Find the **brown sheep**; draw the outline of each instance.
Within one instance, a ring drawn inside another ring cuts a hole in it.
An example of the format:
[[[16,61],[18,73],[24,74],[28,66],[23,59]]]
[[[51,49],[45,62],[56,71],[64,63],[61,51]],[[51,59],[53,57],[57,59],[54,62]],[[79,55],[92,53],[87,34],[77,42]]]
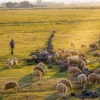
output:
[[[82,72],[79,68],[75,67],[70,67],[68,70],[68,75],[70,76],[71,73],[76,73],[77,71],[80,75]]]
[[[91,82],[95,81],[97,85],[98,82],[100,82],[100,76],[95,73],[92,73],[88,75],[88,81],[90,85],[91,83]]]
[[[42,76],[42,75],[41,71],[37,70],[34,70],[33,75],[34,80],[38,80],[39,79],[40,80]]]
[[[39,66],[43,68],[44,68],[44,69],[47,74],[47,67],[43,64],[45,63],[41,62],[36,66]]]
[[[39,66],[38,66],[34,68],[34,70],[38,70],[41,71],[42,75],[45,75],[45,71],[44,68],[43,68]]]
[[[78,80],[81,85],[83,88],[84,89],[87,82],[87,78],[85,74],[81,74],[78,76]]]
[[[93,43],[88,46],[92,49],[97,49],[97,45],[94,43]]]
[[[73,55],[71,56],[77,56],[78,54],[78,52],[74,50],[70,50],[72,51],[68,51]]]
[[[73,42],[71,42],[70,45],[71,47],[75,47],[75,43]]]
[[[65,85],[71,90],[73,89],[72,86],[72,84],[70,80],[63,78],[61,79],[60,79],[58,83],[63,83]]]
[[[7,91],[5,90],[13,89],[13,94],[15,89],[17,93],[17,89],[18,85],[16,82],[8,82],[6,83],[5,84],[2,91],[4,93]]]
[[[86,64],[83,60],[79,60],[78,64],[78,68],[81,70],[83,70],[85,68]]]
[[[100,57],[100,53],[96,52],[95,52],[91,55],[94,57]]]
[[[86,45],[85,44],[81,44],[81,48],[86,48]]]
[[[86,59],[86,54],[84,52],[80,52],[78,56],[81,57],[85,57]]]
[[[64,83],[59,83],[56,88],[59,93],[59,96],[62,97],[66,97],[67,88],[66,85],[62,84]]]
[[[100,74],[100,68],[98,68],[95,72],[96,74]]]

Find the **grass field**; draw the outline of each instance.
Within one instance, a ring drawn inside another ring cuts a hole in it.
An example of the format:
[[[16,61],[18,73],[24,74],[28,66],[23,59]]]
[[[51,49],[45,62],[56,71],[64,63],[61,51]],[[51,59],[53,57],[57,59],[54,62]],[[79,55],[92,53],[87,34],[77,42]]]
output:
[[[46,76],[42,78],[42,80],[35,82],[33,82],[32,76],[33,68],[35,65],[28,66],[24,63],[23,58],[25,58],[29,57],[30,52],[37,50],[35,49],[40,49],[44,47],[47,40],[53,30],[57,30],[55,36],[53,40],[54,49],[57,50],[60,48],[67,49],[71,48],[70,47],[70,42],[74,41],[76,44],[75,50],[87,52],[88,56],[88,60],[94,60],[92,57],[92,52],[88,52],[89,50],[88,45],[98,40],[98,38],[100,35],[100,9],[66,9],[60,10],[54,9],[56,10],[0,10],[0,93],[2,89],[4,84],[4,83],[10,81],[14,81],[18,82],[19,85],[17,94],[12,94],[11,92],[5,95],[0,94],[0,100],[62,100],[56,93],[56,88],[57,81],[61,78],[67,78],[67,74],[66,72],[62,73],[59,73],[59,71],[58,66],[55,66],[55,69],[49,70]],[[18,57],[19,61],[19,68],[15,68],[11,69],[6,68],[6,61],[8,58],[12,58],[13,57]],[[14,56],[10,55],[9,43],[11,39],[14,39],[15,43],[15,52]],[[86,66],[92,69],[93,68],[99,67],[98,63],[94,61],[92,64]],[[87,48],[87,49],[82,50],[80,47],[81,42],[82,43],[86,44]],[[67,100],[75,100],[75,98],[70,98],[68,95],[67,99],[68,98]],[[95,85],[91,88],[94,89],[100,85],[96,86]],[[73,91],[77,91],[77,85],[76,87]],[[79,92],[82,91],[78,89]],[[94,100],[98,100],[100,99],[96,99]],[[77,97],[76,100],[78,100]]]

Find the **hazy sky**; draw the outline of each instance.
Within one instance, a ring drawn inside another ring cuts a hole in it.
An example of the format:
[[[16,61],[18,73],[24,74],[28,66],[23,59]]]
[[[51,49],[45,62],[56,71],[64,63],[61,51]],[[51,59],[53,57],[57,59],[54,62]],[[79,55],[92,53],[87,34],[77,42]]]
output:
[[[73,3],[90,3],[93,2],[91,3],[100,2],[100,0],[41,0],[44,2],[62,2],[70,4]],[[25,1],[36,2],[38,0],[0,0],[0,2],[6,2],[10,1],[15,2]]]

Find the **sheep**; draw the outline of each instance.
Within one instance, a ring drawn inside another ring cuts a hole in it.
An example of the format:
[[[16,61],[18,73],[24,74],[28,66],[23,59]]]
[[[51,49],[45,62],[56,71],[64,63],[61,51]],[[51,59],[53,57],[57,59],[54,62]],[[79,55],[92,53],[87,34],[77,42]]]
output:
[[[83,52],[81,52],[77,55],[80,57],[85,57],[86,59],[86,54]]]
[[[43,62],[40,62],[37,66],[43,67],[46,73],[47,73],[47,68],[44,64]]]
[[[72,56],[77,56],[78,55],[78,51],[72,50],[68,52],[72,54]]]
[[[80,75],[82,72],[79,68],[75,67],[70,67],[68,70],[68,75],[70,76],[71,73],[76,73],[77,71]]]
[[[88,75],[88,81],[90,85],[91,83],[91,82],[95,81],[96,83],[97,84],[100,80],[100,76],[95,73],[92,73]]]
[[[66,85],[62,84],[64,83],[59,83],[56,88],[59,93],[59,96],[62,97],[66,97],[67,88]]]
[[[100,53],[96,52],[95,52],[91,55],[94,57],[100,57]]]
[[[9,67],[9,68],[13,67],[13,60],[12,59],[8,59],[7,62],[7,67]]]
[[[81,48],[86,48],[86,45],[85,44],[81,44]]]
[[[95,72],[96,74],[100,74],[100,68],[98,68]]]
[[[33,78],[36,80],[40,79],[38,80],[40,80],[42,76],[42,75],[41,71],[37,70],[34,70],[33,74]]]
[[[80,74],[78,77],[78,81],[81,85],[83,88],[84,90],[85,86],[86,82],[87,84],[87,78],[85,74]]]
[[[75,47],[75,43],[73,42],[71,42],[70,45],[71,47]]]
[[[63,83],[65,85],[71,90],[73,89],[71,81],[67,79],[63,78],[61,79],[60,79],[58,83]]]
[[[55,55],[52,55],[48,56],[48,59],[50,63],[56,64],[57,63],[57,59]]]
[[[79,60],[83,60],[87,65],[87,61],[85,57],[79,57]]]
[[[81,71],[82,70],[84,69],[86,65],[85,61],[81,60],[80,59],[78,63],[78,67]]]
[[[41,71],[42,75],[45,75],[45,71],[43,67],[38,66],[34,68],[34,70],[38,70]]]
[[[97,45],[94,43],[93,43],[88,46],[92,49],[97,49]]]
[[[79,60],[77,56],[73,56],[75,57],[68,58],[70,62],[71,65],[74,66],[78,66],[78,64]]]
[[[3,95],[6,91],[6,90],[13,89],[13,94],[15,89],[17,94],[17,90],[18,84],[17,83],[12,81],[13,82],[9,82],[5,83],[5,84],[2,91]]]
[[[63,57],[64,60],[67,59],[67,58],[72,56],[72,54],[70,53],[65,53]]]
[[[14,59],[8,59],[7,62],[7,66],[10,68],[16,66],[18,67],[18,59],[16,58],[12,58]]]
[[[12,60],[13,62],[13,66],[17,66],[18,68],[18,59],[17,58],[13,58]]]

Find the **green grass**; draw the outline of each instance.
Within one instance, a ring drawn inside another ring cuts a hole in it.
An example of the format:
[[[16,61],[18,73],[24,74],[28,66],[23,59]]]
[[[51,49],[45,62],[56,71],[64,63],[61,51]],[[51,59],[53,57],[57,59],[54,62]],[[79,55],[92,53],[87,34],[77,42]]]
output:
[[[34,82],[32,76],[33,69],[36,65],[32,65],[30,66],[26,65],[23,59],[29,57],[29,54],[37,49],[42,49],[45,45],[46,42],[50,35],[53,30],[57,30],[55,36],[53,40],[54,49],[57,50],[60,48],[67,49],[74,49],[70,47],[70,42],[74,41],[76,44],[75,50],[82,51],[86,52],[88,56],[88,60],[91,62],[86,66],[91,69],[95,68],[100,67],[98,63],[95,60],[95,58],[92,58],[92,52],[89,51],[88,45],[98,40],[98,38],[100,35],[100,10],[98,9],[66,9],[60,10],[55,9],[57,10],[0,10],[0,93],[3,87],[4,83],[10,81],[14,81],[18,82],[19,85],[17,94],[12,94],[12,92],[7,92],[9,93],[4,95],[0,94],[0,96],[0,100],[2,100],[1,98],[3,98],[3,100],[63,100],[64,99],[59,98],[57,93],[56,92],[56,87],[57,83],[60,78],[68,78],[72,80],[73,81],[74,89],[73,91],[80,91],[78,84],[74,84],[77,79],[70,77],[68,77],[67,72],[61,73],[59,73],[59,69],[57,65],[53,70],[48,70],[48,72],[46,76],[45,76],[39,81]],[[6,66],[6,61],[9,57],[10,58],[17,56],[19,60],[19,68],[15,68],[9,69]],[[14,55],[10,55],[9,43],[11,39],[14,39],[15,43],[15,53]],[[81,49],[80,46],[81,42],[82,43],[86,44],[87,48],[85,49]],[[75,98],[71,98],[70,96],[66,97],[69,99],[67,100],[75,100]],[[94,85],[90,88],[94,89],[100,86],[96,86]],[[88,84],[86,88],[89,88]],[[69,95],[70,92],[68,92],[68,96]],[[100,48],[97,51],[99,52]],[[77,97],[76,100],[78,100]]]

